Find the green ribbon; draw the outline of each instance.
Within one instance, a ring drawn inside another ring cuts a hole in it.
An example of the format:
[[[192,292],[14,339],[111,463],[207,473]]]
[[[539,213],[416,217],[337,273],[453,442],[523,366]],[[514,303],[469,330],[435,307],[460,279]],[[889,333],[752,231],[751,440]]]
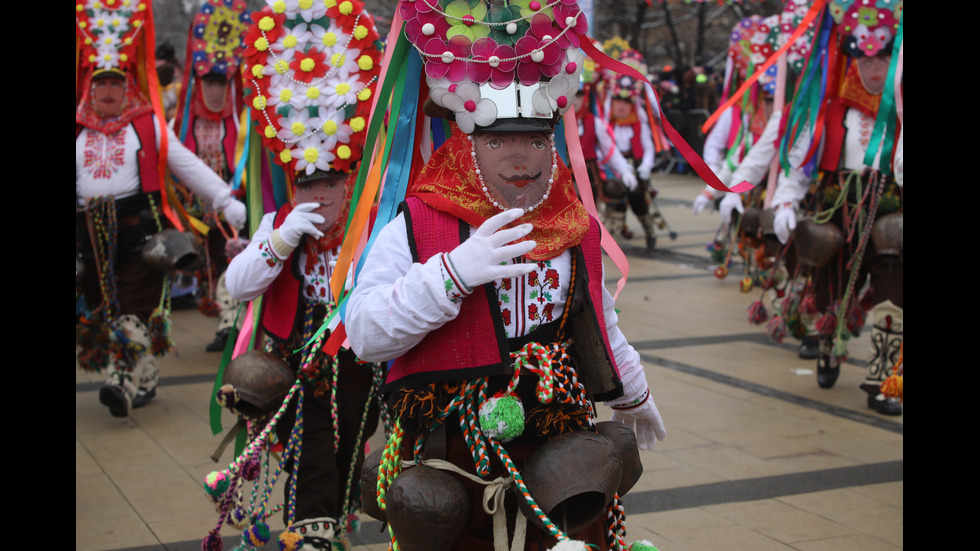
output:
[[[898,29],[894,40],[891,59],[885,85],[868,148],[863,162],[866,166],[874,167],[874,160],[880,146],[882,150],[877,169],[884,174],[892,174],[891,160],[895,143],[895,135],[897,124],[897,110],[895,102],[895,88],[894,81],[899,57],[898,53],[903,41],[903,15],[900,20]]]

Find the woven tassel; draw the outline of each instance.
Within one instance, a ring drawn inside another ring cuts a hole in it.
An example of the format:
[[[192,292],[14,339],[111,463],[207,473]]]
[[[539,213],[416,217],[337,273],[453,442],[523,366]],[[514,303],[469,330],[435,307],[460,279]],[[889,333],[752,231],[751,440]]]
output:
[[[805,314],[812,315],[817,313],[818,311],[816,304],[816,297],[813,292],[809,292],[802,298],[799,304],[798,309],[801,314]]]
[[[882,382],[880,389],[883,394],[888,397],[897,398],[903,402],[903,375],[895,374],[893,373]]]
[[[854,304],[848,312],[847,321],[847,329],[854,337],[859,336],[861,331],[865,324],[867,311],[858,304]]]
[[[211,296],[204,296],[199,299],[198,305],[198,309],[205,317],[217,317],[220,313],[220,309],[216,301]]]
[[[837,325],[837,318],[833,313],[827,312],[816,321],[815,328],[820,335],[831,335],[836,331]]]
[[[757,300],[750,305],[747,311],[749,320],[751,324],[760,325],[768,320],[768,313],[764,305],[761,300]]]
[[[170,332],[171,322],[169,312],[164,309],[156,308],[148,320],[147,327],[151,341],[151,354],[155,356],[161,356],[167,353],[174,351],[174,344],[170,336]]]
[[[787,326],[784,318],[779,315],[775,315],[766,327],[766,332],[772,341],[778,343],[782,343],[787,331]]]

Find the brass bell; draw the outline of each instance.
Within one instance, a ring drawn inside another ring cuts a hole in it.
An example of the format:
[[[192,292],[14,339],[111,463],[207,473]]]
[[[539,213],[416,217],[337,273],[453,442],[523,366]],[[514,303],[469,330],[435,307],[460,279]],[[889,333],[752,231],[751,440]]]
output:
[[[520,472],[531,497],[554,524],[567,533],[575,533],[587,527],[606,512],[607,507],[620,487],[623,470],[622,460],[616,445],[608,438],[600,434],[584,431],[565,433],[549,440],[534,453]],[[515,486],[520,507],[526,517],[534,524],[543,527],[542,522]]]
[[[740,229],[745,235],[754,236],[758,233],[760,226],[760,218],[763,211],[756,207],[746,207],[744,213],[742,213],[741,218]]]
[[[197,269],[203,264],[204,256],[198,243],[194,236],[188,232],[183,232],[170,228],[154,234],[144,245],[142,251],[143,260],[154,269],[166,273],[177,271],[193,271]]]
[[[628,190],[624,183],[620,179],[612,178],[606,178],[603,185],[603,194],[607,199],[614,200],[618,200],[627,194]]]
[[[386,499],[386,513],[389,524],[402,551],[448,551],[464,529],[470,513],[470,501],[464,485],[460,479],[448,472],[423,466],[414,466],[405,470],[396,477],[387,490]]]
[[[904,247],[903,246],[903,212],[896,212],[881,217],[876,220],[872,232],[872,239],[878,255],[896,256],[903,258]]]
[[[798,261],[803,265],[815,268],[819,268],[827,264],[842,249],[844,242],[844,236],[840,228],[831,223],[817,223],[808,218],[799,222],[794,230],[795,248]]]
[[[278,410],[295,381],[295,374],[283,360],[274,354],[259,350],[251,350],[235,358],[226,366],[222,380],[223,384],[233,386],[238,396],[238,401],[231,406],[241,416],[250,419],[260,419]]]

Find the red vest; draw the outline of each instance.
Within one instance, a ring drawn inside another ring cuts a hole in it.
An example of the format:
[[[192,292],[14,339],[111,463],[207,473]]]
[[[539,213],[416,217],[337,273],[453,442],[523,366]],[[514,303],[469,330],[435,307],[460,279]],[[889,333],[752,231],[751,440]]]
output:
[[[148,193],[160,191],[160,183],[158,162],[159,154],[156,144],[156,135],[154,125],[154,114],[150,112],[137,117],[131,121],[140,145],[137,153],[138,172],[142,191]],[[85,127],[76,124],[76,139]],[[88,128],[92,132],[99,132],[99,130]]]
[[[281,342],[287,340],[296,325],[297,316],[300,312],[301,294],[301,276],[297,275],[298,271],[296,260],[299,256],[296,252],[299,247],[285,260],[285,265],[280,273],[263,295],[261,323],[263,328],[267,334]],[[279,228],[287,216],[292,210],[293,206],[288,203],[277,212],[273,228]]]
[[[233,174],[236,166],[234,160],[234,156],[237,143],[237,130],[235,126],[235,121],[233,117],[226,117],[221,121],[224,128],[224,136],[222,139],[222,148],[226,165],[229,172]],[[191,113],[187,133],[185,139],[185,146],[197,155],[197,143],[194,134],[194,126],[198,118]]]
[[[458,316],[430,333],[417,345],[395,361],[390,362],[383,393],[405,384],[474,379],[498,373],[510,365],[510,351],[499,309],[494,285],[490,283],[482,286],[464,299]],[[584,280],[588,289],[584,303],[584,311],[575,317],[574,326],[591,332],[592,347],[583,342],[578,369],[587,369],[593,372],[580,374],[593,396],[600,400],[614,399],[622,394],[622,386],[610,347],[604,320],[601,316],[603,291],[601,250],[599,244],[600,233],[597,221],[590,217],[590,228],[580,246],[571,249],[585,264]],[[406,218],[413,261],[423,263],[436,254],[452,250],[468,237],[469,229],[466,223],[445,212],[438,211],[415,198],[409,198],[401,209]],[[588,380],[603,381],[590,388]],[[573,339],[579,344],[578,333],[573,329]]]

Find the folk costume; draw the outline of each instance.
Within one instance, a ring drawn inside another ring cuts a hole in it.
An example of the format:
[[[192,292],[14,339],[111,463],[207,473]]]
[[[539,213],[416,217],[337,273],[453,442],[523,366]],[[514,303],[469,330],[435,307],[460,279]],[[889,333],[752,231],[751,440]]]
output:
[[[100,400],[114,416],[127,416],[130,408],[143,406],[155,395],[158,376],[155,357],[169,351],[169,276],[153,269],[144,259],[144,247],[152,236],[172,224],[166,215],[164,168],[171,171],[236,226],[244,224],[245,206],[232,197],[230,187],[182,145],[147,98],[157,94],[152,48],[152,14],[148,3],[107,4],[81,1],[76,4],[77,107],[76,112],[76,248],[85,268],[77,293],[84,298],[76,328],[77,361],[83,369],[108,371],[108,380],[100,392]]]
[[[615,457],[620,451],[632,457],[666,435],[638,356],[617,327],[613,299],[604,288],[599,222],[589,215],[573,190],[570,172],[559,157],[553,137],[554,119],[572,107],[582,59],[558,39],[579,38],[571,31],[584,16],[575,4],[530,3],[528,8],[454,4],[446,7],[428,0],[400,4],[407,39],[423,61],[429,93],[424,112],[453,121],[449,135],[410,182],[399,214],[379,231],[355,279],[344,320],[352,350],[363,360],[390,361],[383,388],[397,424],[376,470],[366,471],[364,487],[377,482],[378,517],[389,523],[393,543],[401,549],[550,549],[559,541],[578,549],[587,543],[604,549],[624,546],[620,499],[640,474]],[[567,500],[584,488],[573,488],[566,473],[586,468],[579,460],[587,456],[601,466],[587,475],[590,498],[572,507]],[[597,422],[592,400],[602,400],[618,409],[613,418],[633,428],[615,442],[607,434],[625,425]],[[551,461],[559,459],[567,469],[558,481]],[[456,61],[472,63],[473,72],[456,71]],[[484,492],[493,493],[491,515],[484,507]]]
[[[187,57],[183,72],[184,80],[180,88],[186,92],[179,103],[175,128],[183,143],[235,189],[238,196],[244,196],[241,170],[237,170],[244,138],[240,123],[243,108],[242,97],[242,80],[239,71],[245,50],[244,33],[251,19],[244,0],[229,2],[221,1],[204,2],[190,26],[187,44]],[[218,324],[214,340],[206,346],[206,351],[223,351],[238,315],[241,303],[229,294],[225,285],[224,272],[231,257],[248,243],[237,236],[235,229],[226,230],[217,214],[194,197],[185,197],[188,210],[207,225],[208,231],[203,241],[207,261],[199,272],[199,278],[207,290],[200,299],[199,308],[205,315],[218,317]]]
[[[821,63],[810,61],[809,70],[827,72],[828,83],[819,114],[807,109],[806,104],[789,114],[788,128],[815,127],[822,137],[819,146],[809,146],[810,155],[817,163],[815,190],[801,171],[791,171],[785,183],[781,181],[773,198],[776,232],[785,243],[791,235],[796,260],[807,283],[792,300],[799,305],[798,310],[817,317],[816,328],[820,337],[820,352],[817,362],[817,383],[822,388],[831,388],[838,378],[841,362],[847,358],[847,340],[861,331],[868,311],[873,308],[872,339],[873,352],[862,388],[868,395],[867,405],[881,414],[901,415],[901,385],[892,382],[900,377],[903,309],[902,188],[896,177],[896,154],[900,149],[901,123],[894,106],[901,93],[899,56],[892,54],[901,50],[903,3],[882,1],[872,6],[833,1],[828,3],[825,23],[818,38],[830,43],[830,55]],[[810,141],[805,132],[794,135],[790,132],[780,145],[780,156],[796,148],[799,141]],[[798,219],[798,207],[808,214]],[[898,391],[884,393],[885,387]]]
[[[260,334],[255,341],[296,379],[288,394],[276,404],[276,414],[264,417],[265,432],[253,434],[249,446],[223,474],[233,481],[230,487],[214,493],[222,512],[218,526],[205,541],[205,548],[215,548],[220,542],[218,531],[230,506],[247,512],[226,517],[244,530],[246,538],[269,538],[266,520],[276,509],[269,504],[276,474],[265,473],[267,483],[260,501],[247,505],[235,491],[249,475],[245,466],[267,457],[276,441],[284,447],[280,467],[289,474],[284,487],[283,515],[287,529],[278,538],[283,549],[333,549],[345,546],[346,531],[354,529],[360,496],[359,484],[366,440],[378,428],[379,406],[376,396],[382,365],[362,363],[346,348],[333,356],[323,349],[332,332],[323,325],[331,319],[338,304],[329,284],[344,237],[356,170],[364,148],[365,124],[381,63],[379,36],[372,18],[359,0],[344,0],[330,7],[321,2],[308,9],[276,3],[254,14],[246,36],[245,101],[252,106],[252,118],[268,153],[289,177],[292,200],[263,215],[247,247],[230,262],[225,278],[229,292],[238,300],[251,301]],[[239,399],[245,395],[229,382],[217,399],[240,413]],[[227,368],[234,369],[235,363],[263,353],[253,350],[237,356]]]

